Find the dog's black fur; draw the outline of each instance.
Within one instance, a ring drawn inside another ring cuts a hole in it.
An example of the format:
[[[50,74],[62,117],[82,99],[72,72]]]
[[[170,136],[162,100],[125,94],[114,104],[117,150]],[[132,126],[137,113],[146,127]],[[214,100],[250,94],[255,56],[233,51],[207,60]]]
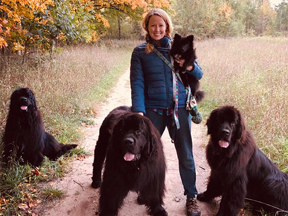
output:
[[[130,190],[138,192],[141,198],[141,202],[147,206],[149,210],[149,214],[157,216],[165,216],[168,214],[162,206],[165,187],[165,173],[166,167],[162,144],[160,138],[160,134],[149,119],[136,113],[132,113],[129,107],[122,106],[112,110],[104,120],[100,128],[99,138],[95,147],[95,151],[93,167],[92,187],[96,188],[101,186],[100,195],[100,201],[99,206],[100,216],[113,215],[117,215],[118,211],[122,204],[124,199]],[[106,159],[102,186],[101,183],[101,171],[105,157]]]
[[[11,161],[18,160],[22,164],[27,162],[34,166],[39,166],[43,160],[44,156],[46,156],[51,160],[55,160],[62,155],[71,149],[76,147],[76,144],[69,144],[65,145],[57,142],[55,138],[49,133],[45,132],[41,115],[39,110],[37,107],[34,93],[29,88],[18,88],[11,94],[10,106],[3,138],[4,151],[3,156],[3,161],[7,164]],[[22,158],[22,160],[18,159]]]
[[[212,111],[207,122],[208,132],[210,139],[206,151],[207,160],[211,168],[211,172],[207,188],[205,192],[198,195],[198,200],[203,201],[209,201],[218,196],[223,195],[217,216],[236,216],[244,204],[245,197],[255,200],[260,201],[284,210],[288,211],[288,179],[287,175],[280,171],[257,147],[251,132],[246,129],[243,118],[239,110],[231,106],[223,106]],[[264,204],[264,209],[268,211],[276,211],[272,208],[266,208]]]
[[[204,92],[199,90],[200,88],[200,83],[194,76],[184,72],[186,72],[186,66],[190,66],[194,67],[194,63],[196,59],[196,55],[195,50],[193,47],[194,36],[190,35],[186,37],[182,37],[178,34],[176,33],[174,37],[173,44],[170,51],[170,55],[171,55],[174,61],[174,66],[175,72],[179,74],[183,83],[185,87],[190,86],[192,95],[196,97],[196,102],[198,103],[202,101],[205,95],[205,93]],[[181,68],[179,64],[177,61],[181,60],[179,59],[186,60]]]

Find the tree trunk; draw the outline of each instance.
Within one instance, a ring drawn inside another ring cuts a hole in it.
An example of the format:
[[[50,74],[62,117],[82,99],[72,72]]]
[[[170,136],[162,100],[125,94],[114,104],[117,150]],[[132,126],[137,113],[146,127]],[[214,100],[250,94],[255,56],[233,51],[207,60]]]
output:
[[[121,40],[121,21],[119,16],[118,19],[118,39]]]

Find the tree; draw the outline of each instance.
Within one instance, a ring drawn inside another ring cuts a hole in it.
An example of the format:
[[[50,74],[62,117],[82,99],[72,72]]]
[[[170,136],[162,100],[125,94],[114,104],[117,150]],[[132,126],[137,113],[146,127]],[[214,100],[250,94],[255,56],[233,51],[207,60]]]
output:
[[[130,18],[134,21],[138,21],[142,20],[142,15],[151,8],[156,8],[154,7],[162,8],[165,10],[169,10],[170,7],[169,0],[105,0],[94,0],[95,5],[95,10],[98,15],[109,22],[117,21],[118,37],[119,40],[121,37],[121,25],[128,19],[126,18]]]
[[[157,7],[170,8],[169,0],[79,0],[19,0],[15,1],[7,0],[0,0],[0,46],[2,53],[15,51],[20,52],[25,56],[31,49],[35,49],[43,51],[51,51],[55,42],[66,42],[70,43],[85,42],[91,42],[96,40],[106,34],[106,29],[110,26],[108,19],[116,16],[119,21],[119,30],[121,22],[128,16],[135,20],[141,19],[141,15],[151,7]]]
[[[288,2],[284,1],[282,3],[277,6],[276,7],[277,14],[276,23],[276,27],[278,31],[288,31]]]

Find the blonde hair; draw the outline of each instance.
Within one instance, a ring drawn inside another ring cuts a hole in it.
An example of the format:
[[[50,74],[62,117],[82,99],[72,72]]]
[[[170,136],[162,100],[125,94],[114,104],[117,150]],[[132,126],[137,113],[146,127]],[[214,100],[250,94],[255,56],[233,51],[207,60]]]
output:
[[[151,9],[145,16],[142,22],[142,26],[146,33],[145,38],[146,36],[146,40],[150,40],[151,39],[148,31],[148,26],[151,16],[155,15],[159,16],[163,19],[166,24],[166,29],[165,36],[166,36],[171,39],[171,34],[173,30],[173,28],[171,20],[167,13],[163,10],[159,8],[154,8],[156,9]],[[147,43],[145,51],[146,53],[150,53],[154,48],[153,44]]]

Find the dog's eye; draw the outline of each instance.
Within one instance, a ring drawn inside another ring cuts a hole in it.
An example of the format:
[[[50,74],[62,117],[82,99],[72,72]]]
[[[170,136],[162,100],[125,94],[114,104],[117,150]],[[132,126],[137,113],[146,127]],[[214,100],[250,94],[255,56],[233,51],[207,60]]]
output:
[[[140,135],[141,134],[141,130],[139,130],[135,131],[135,133],[136,135]]]

